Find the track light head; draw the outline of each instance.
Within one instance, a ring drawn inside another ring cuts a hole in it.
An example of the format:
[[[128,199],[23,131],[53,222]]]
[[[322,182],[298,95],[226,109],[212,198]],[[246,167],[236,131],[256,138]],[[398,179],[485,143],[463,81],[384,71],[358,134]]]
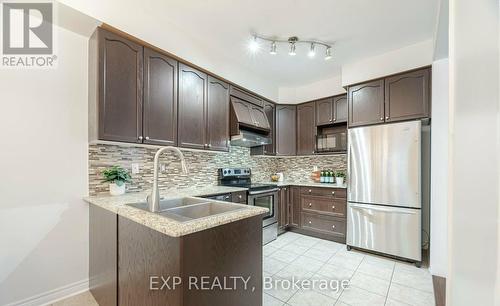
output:
[[[310,49],[308,53],[308,56],[312,58],[313,57],[314,57],[316,53],[315,52],[315,44],[313,43],[311,43]]]
[[[326,49],[325,56],[325,60],[330,60],[332,57],[331,51],[331,47],[327,47]]]
[[[270,54],[275,55],[277,54],[277,48],[276,43],[274,40],[271,44]]]

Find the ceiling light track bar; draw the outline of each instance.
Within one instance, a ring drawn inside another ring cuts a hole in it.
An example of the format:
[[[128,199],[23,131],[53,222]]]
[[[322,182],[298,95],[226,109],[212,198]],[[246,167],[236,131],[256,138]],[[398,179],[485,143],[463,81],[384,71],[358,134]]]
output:
[[[325,55],[324,59],[328,60],[332,58],[332,44],[317,40],[301,40],[296,36],[292,36],[287,39],[285,39],[274,37],[269,37],[263,36],[256,34],[252,34],[253,39],[250,45],[251,51],[256,52],[259,48],[259,40],[264,41],[270,43],[270,54],[275,55],[277,54],[277,43],[284,43],[289,44],[289,50],[288,54],[291,56],[296,56],[296,44],[305,44],[310,45],[310,49],[307,55],[311,58],[315,57],[316,53],[315,49],[317,45],[325,47]]]
[[[317,40],[302,40],[295,36],[290,37],[286,39],[280,38],[278,38],[268,37],[256,34],[253,34],[254,39],[266,41],[272,43],[272,42],[279,43],[293,43],[300,44],[300,43],[307,44],[323,45],[325,48],[330,48],[334,45],[333,44]]]

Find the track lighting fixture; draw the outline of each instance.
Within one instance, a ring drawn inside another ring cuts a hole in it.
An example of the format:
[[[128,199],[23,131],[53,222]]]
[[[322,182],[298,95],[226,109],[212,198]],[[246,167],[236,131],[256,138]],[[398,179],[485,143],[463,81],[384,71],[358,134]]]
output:
[[[290,37],[286,39],[280,39],[273,37],[267,37],[261,36],[254,34],[251,41],[249,45],[250,50],[254,53],[258,51],[260,47],[259,41],[270,42],[270,54],[274,55],[277,54],[277,45],[280,43],[288,43],[289,47],[289,52],[287,53],[291,56],[295,56],[297,53],[297,49],[296,51],[297,44],[307,44],[310,46],[307,54],[310,58],[314,58],[316,56],[317,46],[324,47],[325,49],[325,60],[328,60],[332,58],[332,44],[326,43],[321,41],[313,40],[299,40],[299,38],[295,36]]]
[[[277,49],[276,42],[273,41],[271,44],[270,54],[274,55],[277,54]]]

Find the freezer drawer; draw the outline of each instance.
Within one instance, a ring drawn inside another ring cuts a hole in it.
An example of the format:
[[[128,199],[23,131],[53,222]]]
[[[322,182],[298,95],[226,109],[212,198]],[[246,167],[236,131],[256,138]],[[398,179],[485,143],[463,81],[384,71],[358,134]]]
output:
[[[348,214],[347,223],[347,235],[346,244],[350,246],[357,247],[417,261],[421,261],[421,210],[386,206],[361,204],[349,202],[347,209]]]

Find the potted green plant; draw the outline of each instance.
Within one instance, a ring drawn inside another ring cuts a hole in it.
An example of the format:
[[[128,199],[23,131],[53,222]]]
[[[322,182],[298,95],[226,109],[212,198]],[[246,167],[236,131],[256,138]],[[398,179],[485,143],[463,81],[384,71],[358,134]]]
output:
[[[113,166],[110,168],[108,168],[102,171],[102,174],[104,178],[103,182],[109,182],[109,189],[111,195],[122,195],[126,192],[126,187],[125,183],[131,181],[131,177],[128,171],[123,168],[119,166]]]
[[[346,173],[343,171],[336,171],[335,176],[335,181],[337,186],[341,186],[345,183],[344,182],[346,176]]]

